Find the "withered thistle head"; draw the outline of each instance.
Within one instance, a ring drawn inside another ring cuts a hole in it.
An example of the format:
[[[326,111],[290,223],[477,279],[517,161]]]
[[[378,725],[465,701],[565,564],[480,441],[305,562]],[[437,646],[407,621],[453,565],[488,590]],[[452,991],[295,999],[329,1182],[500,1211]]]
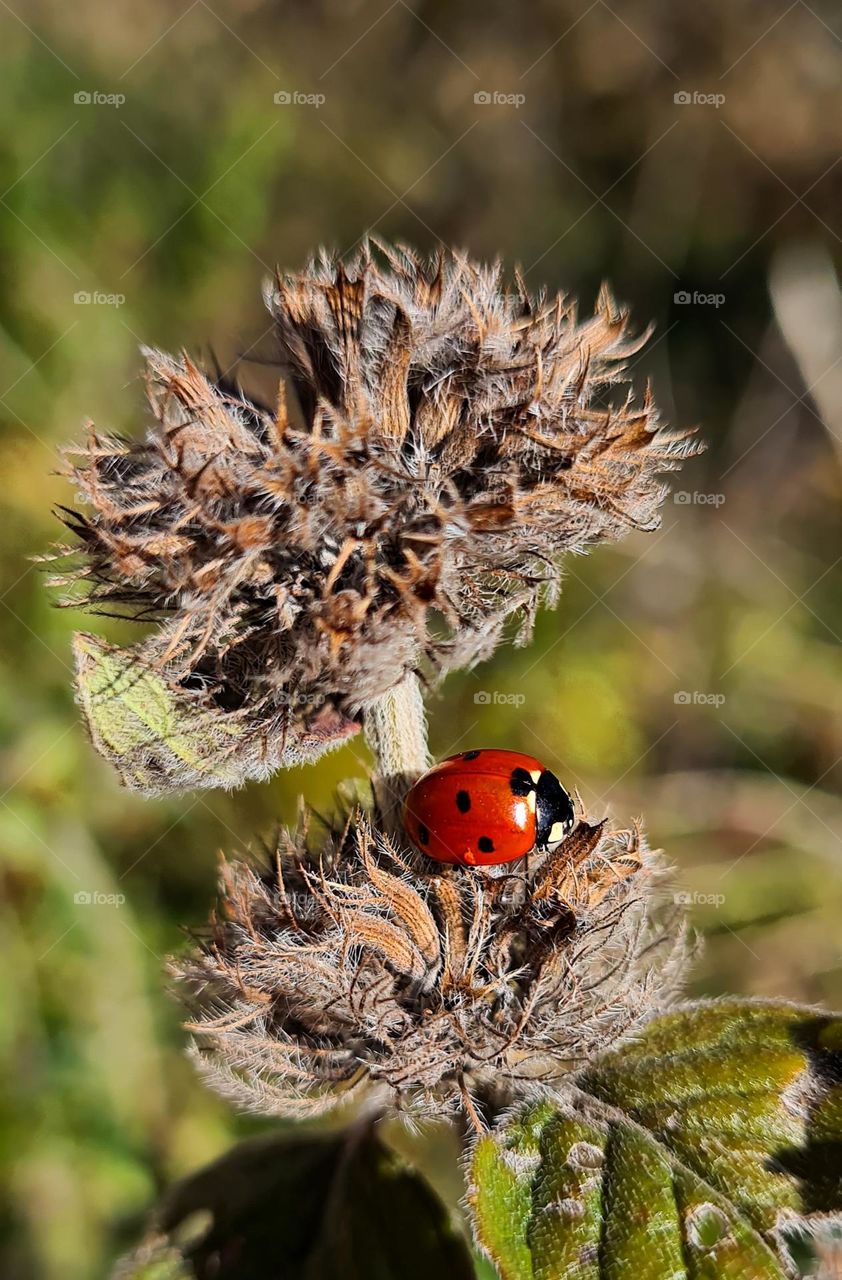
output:
[[[211,1085],[249,1110],[291,1117],[307,1117],[351,1101],[423,1116],[446,1114],[464,1107],[475,1121],[484,1104],[500,1107],[521,1093],[551,1088],[672,995],[680,978],[686,951],[678,921],[665,922],[654,907],[659,865],[637,826],[623,832],[582,820],[556,852],[534,857],[519,871],[442,867],[402,849],[359,814],[343,831],[329,835],[315,856],[302,833],[282,840],[271,875],[241,863],[223,864],[221,909],[209,936],[173,968],[196,1008],[197,1059]]]
[[[603,290],[593,317],[579,323],[574,304],[565,298],[530,297],[520,276],[507,287],[498,264],[482,266],[453,251],[440,251],[427,263],[407,249],[374,251],[367,245],[347,267],[324,256],[299,275],[276,279],[266,289],[282,375],[276,405],[258,404],[204,373],[187,358],[146,351],[151,427],[142,442],[91,433],[70,468],[86,511],[67,513],[66,521],[81,541],[89,604],[158,624],[136,650],[138,669],[158,672],[175,699],[190,693],[190,713],[237,713],[249,724],[249,750],[230,754],[224,782],[312,755],[353,731],[360,712],[413,671],[432,677],[490,655],[514,615],[521,643],[528,637],[537,606],[557,597],[562,554],[656,525],[664,490],[660,477],[691,449],[686,439],[662,431],[649,393],[636,405],[627,386],[626,362],[641,342],[628,336],[628,319]],[[220,780],[170,773],[161,786]]]

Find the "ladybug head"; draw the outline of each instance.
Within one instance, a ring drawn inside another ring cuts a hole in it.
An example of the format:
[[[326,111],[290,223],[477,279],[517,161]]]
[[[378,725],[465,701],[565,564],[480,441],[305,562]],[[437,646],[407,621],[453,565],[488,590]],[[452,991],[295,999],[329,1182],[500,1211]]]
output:
[[[554,851],[572,830],[575,824],[575,814],[571,799],[555,775],[545,769],[538,780],[536,802],[536,845],[539,850]]]

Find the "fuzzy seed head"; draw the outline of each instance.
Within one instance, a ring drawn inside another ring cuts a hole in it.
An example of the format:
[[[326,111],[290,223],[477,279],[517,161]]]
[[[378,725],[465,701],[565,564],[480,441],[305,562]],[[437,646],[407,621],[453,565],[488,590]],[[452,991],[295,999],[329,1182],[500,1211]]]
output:
[[[628,318],[603,290],[594,315],[580,323],[570,299],[530,297],[521,278],[506,286],[499,263],[483,266],[449,250],[425,262],[409,250],[366,247],[346,266],[324,255],[299,275],[275,278],[266,288],[282,376],[275,405],[252,402],[228,382],[207,376],[188,358],[146,351],[150,427],[143,441],[120,439],[94,431],[69,465],[85,509],[65,515],[84,552],[74,577],[86,585],[89,605],[157,624],[135,653],[139,664],[159,672],[176,700],[188,692],[204,712],[241,714],[262,743],[226,780],[252,776],[268,758],[273,768],[318,751],[345,739],[364,709],[414,671],[431,679],[489,656],[512,619],[519,643],[527,641],[538,605],[557,598],[563,556],[656,524],[664,489],[661,477],[693,449],[690,442],[661,430],[652,397],[636,404],[627,386],[626,363],[642,343],[628,335]],[[311,732],[315,717],[328,707],[330,733]]]
[[[352,1100],[417,1116],[437,1116],[464,1108],[475,1122],[484,1105],[502,1106],[523,1094],[551,1088],[671,996],[680,979],[687,950],[679,920],[665,921],[653,907],[660,865],[637,827],[622,832],[582,820],[560,847],[518,870],[436,867],[381,834],[359,812],[343,831],[328,835],[316,854],[309,850],[304,833],[284,838],[271,875],[240,862],[223,864],[221,909],[207,939],[172,966],[184,993],[195,1007],[196,1058],[211,1084],[249,1110],[291,1117],[309,1117]]]

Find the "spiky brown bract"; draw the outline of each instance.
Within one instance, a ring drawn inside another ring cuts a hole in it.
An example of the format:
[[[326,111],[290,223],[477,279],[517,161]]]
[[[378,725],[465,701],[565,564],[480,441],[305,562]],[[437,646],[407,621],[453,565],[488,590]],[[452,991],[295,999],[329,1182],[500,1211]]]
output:
[[[511,614],[519,615],[519,640],[527,638],[538,603],[557,595],[562,554],[656,525],[664,490],[660,477],[692,449],[688,439],[661,431],[650,394],[637,406],[626,387],[625,362],[641,343],[629,337],[627,317],[603,290],[593,317],[579,323],[574,304],[563,297],[531,299],[519,277],[507,288],[499,264],[482,267],[456,252],[440,251],[427,263],[406,249],[375,251],[367,246],[346,267],[325,256],[297,276],[278,278],[266,288],[283,374],[278,403],[271,411],[207,377],[189,360],[146,351],[152,425],[143,443],[92,434],[70,468],[87,513],[68,513],[67,521],[82,542],[90,602],[160,624],[136,656],[163,672],[173,687],[203,691],[207,706],[251,714],[259,724],[291,726],[325,704],[351,719],[413,670],[435,674],[472,663],[493,651]]]
[[[654,907],[659,865],[637,826],[622,832],[582,821],[557,851],[514,869],[446,868],[398,848],[359,814],[343,832],[329,836],[318,854],[308,853],[302,834],[282,841],[273,873],[262,875],[244,862],[223,863],[221,912],[208,938],[173,967],[196,1007],[197,1058],[212,1085],[249,1110],[302,1118],[353,1100],[422,1117],[467,1109],[474,1120],[485,1104],[503,1106],[522,1093],[553,1086],[670,997],[681,976],[686,951],[680,920],[664,921]]]

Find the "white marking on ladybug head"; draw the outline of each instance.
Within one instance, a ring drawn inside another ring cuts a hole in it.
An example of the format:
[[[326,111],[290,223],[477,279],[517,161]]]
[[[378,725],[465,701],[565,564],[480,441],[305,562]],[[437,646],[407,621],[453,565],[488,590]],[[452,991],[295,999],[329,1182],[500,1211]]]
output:
[[[536,811],[537,799],[537,794],[534,789],[529,791],[526,797],[525,797],[529,813],[534,815]]]
[[[551,827],[548,839],[548,848],[552,851],[562,842],[568,832],[568,827],[566,823],[562,822],[555,822]]]
[[[537,785],[542,775],[543,770],[539,770],[531,771],[530,776],[533,782]]]

